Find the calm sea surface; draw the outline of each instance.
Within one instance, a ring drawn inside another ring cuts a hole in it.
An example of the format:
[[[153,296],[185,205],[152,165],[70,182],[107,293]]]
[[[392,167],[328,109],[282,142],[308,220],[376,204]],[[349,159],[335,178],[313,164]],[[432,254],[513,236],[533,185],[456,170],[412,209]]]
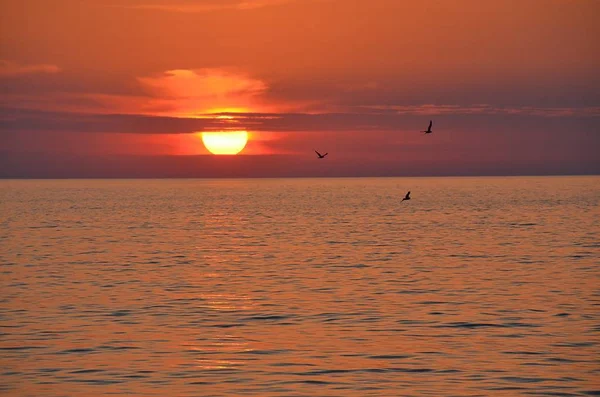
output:
[[[600,396],[600,177],[525,177],[521,178],[420,178],[348,179],[0,181],[0,394],[4,396],[86,396],[109,395],[171,396],[508,396],[521,395]],[[399,201],[411,189],[412,201]]]

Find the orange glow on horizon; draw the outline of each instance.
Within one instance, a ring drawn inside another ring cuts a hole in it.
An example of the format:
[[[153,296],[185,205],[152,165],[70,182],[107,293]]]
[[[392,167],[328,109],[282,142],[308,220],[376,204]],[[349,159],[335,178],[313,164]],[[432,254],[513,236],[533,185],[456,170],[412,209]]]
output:
[[[250,113],[254,110],[252,110],[246,107],[227,107],[225,108],[217,108],[209,109],[206,113],[212,114],[216,114],[216,118],[223,119],[230,119],[235,117],[233,116],[220,114],[223,113]]]

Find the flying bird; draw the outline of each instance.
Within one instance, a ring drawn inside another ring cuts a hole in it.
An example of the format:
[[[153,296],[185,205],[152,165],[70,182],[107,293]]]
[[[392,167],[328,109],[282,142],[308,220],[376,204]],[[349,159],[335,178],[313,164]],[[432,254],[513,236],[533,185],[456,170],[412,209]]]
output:
[[[317,155],[319,159],[321,159],[325,158],[328,154],[329,153],[322,154],[315,150],[315,152]]]
[[[431,131],[432,125],[432,121],[431,119],[427,130],[423,131],[420,132],[424,132],[426,134],[432,133],[432,129]]]
[[[404,198],[401,200],[403,201],[412,199],[410,197],[410,193],[412,192],[408,191]]]

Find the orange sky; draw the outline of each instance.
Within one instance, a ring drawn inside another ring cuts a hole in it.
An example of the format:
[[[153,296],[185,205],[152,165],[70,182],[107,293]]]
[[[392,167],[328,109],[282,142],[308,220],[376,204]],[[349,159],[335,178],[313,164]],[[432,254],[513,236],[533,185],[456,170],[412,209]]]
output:
[[[584,173],[600,173],[596,152],[600,150],[600,35],[600,2],[593,0],[418,0],[126,0],[0,0],[0,176],[270,176],[268,169],[278,168],[277,175],[370,175]],[[211,159],[194,132],[223,129],[248,129],[252,138],[244,152],[246,159]],[[315,166],[313,148],[330,152],[327,171]],[[434,134],[425,137],[418,133],[434,118]],[[227,111],[234,119],[216,119],[208,114]]]

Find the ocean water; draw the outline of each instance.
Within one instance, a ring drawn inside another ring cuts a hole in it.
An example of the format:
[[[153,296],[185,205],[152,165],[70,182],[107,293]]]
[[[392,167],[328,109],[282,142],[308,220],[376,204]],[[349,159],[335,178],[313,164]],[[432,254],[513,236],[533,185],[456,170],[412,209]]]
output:
[[[512,178],[407,178],[195,180],[88,180],[0,181],[0,395],[5,396],[90,396],[113,395],[164,396],[600,396],[600,177],[516,177]],[[407,190],[412,190],[412,201],[400,202]]]

